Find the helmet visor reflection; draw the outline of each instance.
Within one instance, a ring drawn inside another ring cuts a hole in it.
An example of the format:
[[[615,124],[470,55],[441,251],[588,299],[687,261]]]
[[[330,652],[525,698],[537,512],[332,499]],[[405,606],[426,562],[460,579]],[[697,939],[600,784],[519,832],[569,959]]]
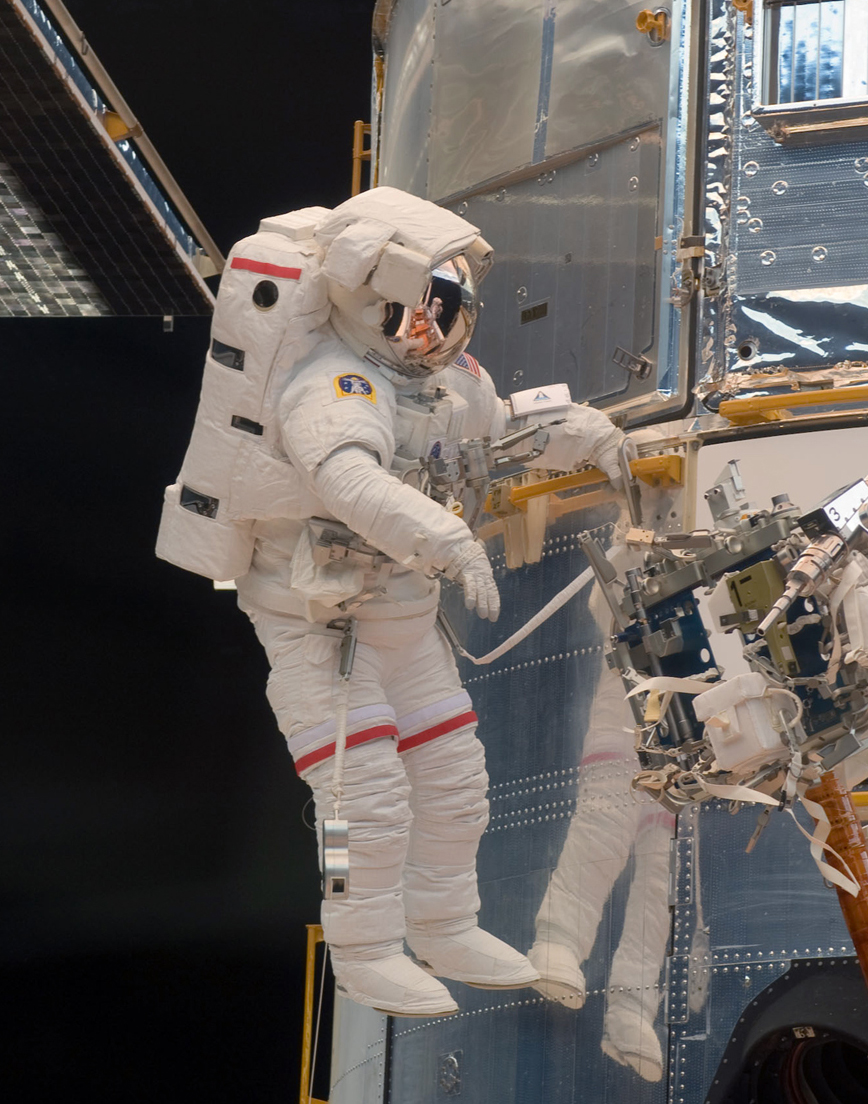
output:
[[[392,302],[382,331],[404,365],[410,369],[418,369],[413,374],[423,375],[444,367],[453,361],[468,344],[477,321],[478,307],[476,287],[469,267],[463,255],[442,263],[432,272],[430,282],[420,303],[413,309]]]

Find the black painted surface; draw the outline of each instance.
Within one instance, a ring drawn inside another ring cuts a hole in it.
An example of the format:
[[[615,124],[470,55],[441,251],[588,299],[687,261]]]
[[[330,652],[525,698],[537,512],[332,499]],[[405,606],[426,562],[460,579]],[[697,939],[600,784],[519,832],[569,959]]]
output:
[[[4,726],[0,752],[0,961],[7,1014],[2,1081],[4,1101],[287,1101],[298,1092],[305,924],[318,920],[319,887],[313,834],[302,823],[307,788],[298,780],[264,696],[267,662],[233,596],[153,557],[163,487],[177,476],[192,424],[209,337],[209,318],[179,319],[169,335],[157,319],[14,319],[0,324],[0,365],[4,382],[3,675]],[[353,119],[369,117],[369,0],[322,0],[317,4],[255,0],[242,8],[226,1],[70,0],[69,8],[224,252],[265,215],[316,203],[332,206],[348,196]],[[327,1096],[325,1075],[316,1085],[317,1096]],[[327,1076],[328,1038],[319,1068]]]

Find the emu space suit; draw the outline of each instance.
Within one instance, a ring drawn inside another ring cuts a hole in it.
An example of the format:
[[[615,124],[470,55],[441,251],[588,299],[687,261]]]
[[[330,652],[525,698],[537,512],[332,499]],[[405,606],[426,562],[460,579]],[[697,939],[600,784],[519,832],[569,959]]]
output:
[[[332,212],[316,209],[272,219],[232,251],[222,283],[197,425],[178,483],[168,489],[158,554],[211,577],[237,577],[239,603],[251,618],[272,666],[267,693],[300,774],[314,789],[318,823],[332,815],[339,649],[344,618],[356,619],[357,645],[349,686],[341,817],[349,822],[350,897],[324,901],[322,919],[338,985],[350,998],[394,1014],[436,1015],[457,1010],[450,993],[431,974],[492,988],[529,985],[539,977],[525,957],[477,927],[475,855],[488,818],[483,748],[475,736],[476,718],[446,642],[436,627],[440,573],[456,580],[479,615],[496,619],[500,603],[488,559],[461,516],[421,491],[420,472],[429,457],[451,458],[460,440],[500,436],[524,424],[499,397],[487,373],[465,351],[477,313],[476,285],[490,264],[490,250],[474,227],[449,212],[389,187],[355,196]],[[590,458],[615,475],[618,432],[600,412],[570,404],[568,398],[543,405],[545,422],[557,421],[538,466],[567,470]],[[238,382],[238,360],[251,366],[250,388]],[[220,555],[208,543],[208,525],[222,540]],[[404,937],[427,972],[402,953]],[[283,318],[268,315],[283,302]]]

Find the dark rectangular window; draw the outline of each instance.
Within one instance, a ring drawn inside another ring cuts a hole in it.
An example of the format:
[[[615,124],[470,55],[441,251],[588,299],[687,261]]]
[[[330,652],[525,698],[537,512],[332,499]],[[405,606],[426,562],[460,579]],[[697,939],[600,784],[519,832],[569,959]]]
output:
[[[252,434],[262,436],[264,428],[261,424],[249,419],[234,414],[231,419],[231,425],[235,428]]]
[[[528,308],[522,309],[520,317],[520,324],[523,325],[546,317],[548,313],[548,302],[546,301]]]
[[[182,485],[180,497],[180,506],[203,517],[215,518],[219,505],[219,499],[194,490],[186,485]]]
[[[233,347],[214,339],[211,345],[211,357],[220,364],[226,367],[240,371],[244,371],[244,365],[245,355],[244,351]]]

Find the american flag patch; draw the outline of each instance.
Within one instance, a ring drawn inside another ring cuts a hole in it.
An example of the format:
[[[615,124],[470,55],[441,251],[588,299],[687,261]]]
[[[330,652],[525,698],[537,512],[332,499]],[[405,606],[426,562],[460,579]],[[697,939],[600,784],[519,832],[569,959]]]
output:
[[[481,378],[481,370],[478,361],[473,357],[466,353],[461,353],[454,362],[456,366],[466,370],[478,378]]]

